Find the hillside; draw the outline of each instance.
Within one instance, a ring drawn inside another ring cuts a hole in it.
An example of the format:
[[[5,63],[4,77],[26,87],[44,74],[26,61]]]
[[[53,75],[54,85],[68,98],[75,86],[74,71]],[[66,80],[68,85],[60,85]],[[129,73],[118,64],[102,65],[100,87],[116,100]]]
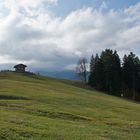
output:
[[[0,73],[0,140],[140,140],[140,104],[134,102],[111,96],[101,93],[97,91],[93,91],[81,88],[76,86],[73,82],[38,76],[33,76],[24,74],[8,73]]]

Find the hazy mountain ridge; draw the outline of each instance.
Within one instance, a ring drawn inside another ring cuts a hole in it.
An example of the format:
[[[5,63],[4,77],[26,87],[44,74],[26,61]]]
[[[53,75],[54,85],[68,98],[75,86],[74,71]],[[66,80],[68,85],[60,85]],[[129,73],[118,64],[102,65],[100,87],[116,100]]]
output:
[[[60,71],[45,71],[41,70],[40,72],[39,70],[39,74],[46,76],[47,76],[55,78],[59,78],[73,80],[78,80],[79,79],[75,72],[75,71],[70,70]]]

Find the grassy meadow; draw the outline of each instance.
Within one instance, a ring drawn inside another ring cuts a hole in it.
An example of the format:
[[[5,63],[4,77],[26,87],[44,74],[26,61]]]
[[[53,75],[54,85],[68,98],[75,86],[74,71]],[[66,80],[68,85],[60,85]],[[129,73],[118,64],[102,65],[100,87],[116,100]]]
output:
[[[140,104],[127,100],[107,95],[97,91],[85,89],[81,87],[76,86],[73,82],[65,80],[59,80],[51,78],[40,76],[12,73],[13,72],[1,72],[0,75],[0,140],[140,140]]]

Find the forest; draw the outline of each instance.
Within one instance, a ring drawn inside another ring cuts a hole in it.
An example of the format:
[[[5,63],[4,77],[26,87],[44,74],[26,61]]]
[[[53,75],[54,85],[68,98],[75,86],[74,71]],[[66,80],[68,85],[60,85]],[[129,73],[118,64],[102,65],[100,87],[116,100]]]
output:
[[[125,98],[132,99],[138,101],[140,101],[140,59],[132,52],[126,55],[127,54],[124,55],[122,59],[121,60],[116,50],[114,51],[110,49],[106,49],[99,54],[93,55],[91,57],[90,64],[90,68],[89,73],[86,66],[87,62],[86,58],[81,59],[78,63],[77,70],[80,76],[83,77],[84,81],[87,82],[88,80],[88,84],[95,89],[103,91],[108,94]]]

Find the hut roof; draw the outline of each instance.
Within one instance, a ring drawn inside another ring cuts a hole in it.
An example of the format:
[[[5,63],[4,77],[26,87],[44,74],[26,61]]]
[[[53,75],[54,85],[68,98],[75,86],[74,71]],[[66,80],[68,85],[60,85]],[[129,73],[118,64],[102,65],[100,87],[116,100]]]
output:
[[[14,68],[21,67],[19,66],[28,67],[26,65],[22,64],[18,64],[14,66]]]

